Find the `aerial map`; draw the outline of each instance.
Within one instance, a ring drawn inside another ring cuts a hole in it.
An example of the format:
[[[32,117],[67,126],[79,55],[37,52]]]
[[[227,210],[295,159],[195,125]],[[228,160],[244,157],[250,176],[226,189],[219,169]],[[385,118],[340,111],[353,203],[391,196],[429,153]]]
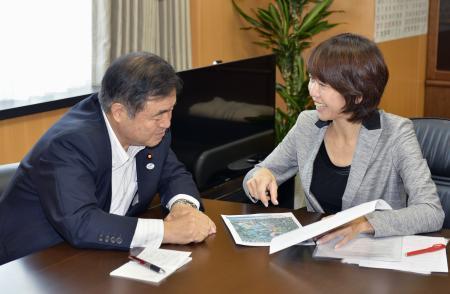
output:
[[[237,244],[253,246],[268,246],[273,237],[274,237],[301,227],[301,225],[292,213],[278,213],[272,214],[267,214],[232,215],[222,215],[223,218],[234,238]]]

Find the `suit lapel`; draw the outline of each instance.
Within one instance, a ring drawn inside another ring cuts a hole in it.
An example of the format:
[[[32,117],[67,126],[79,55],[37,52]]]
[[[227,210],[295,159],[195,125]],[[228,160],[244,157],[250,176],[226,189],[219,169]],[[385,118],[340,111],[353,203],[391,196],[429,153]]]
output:
[[[146,208],[153,198],[159,184],[158,179],[161,172],[162,160],[161,161],[162,156],[160,156],[159,147],[147,147],[142,150],[136,155],[136,166],[138,193],[138,203],[134,205],[131,205],[126,215],[135,215],[137,211],[139,211]]]
[[[146,177],[146,175],[150,170],[146,168],[147,164],[151,162],[151,160],[147,158],[148,154],[150,154],[149,149],[147,146],[146,148],[140,151],[136,156],[136,168],[138,187],[138,191],[143,191],[144,189],[143,184],[144,186],[145,182],[144,180]]]
[[[365,175],[372,157],[381,133],[381,128],[370,130],[362,126],[360,133],[358,141],[355,152],[353,158],[349,176],[346,188],[343,196],[342,203],[342,209],[346,209],[352,206],[352,202],[355,197]]]
[[[328,127],[328,123],[319,121],[316,125],[320,127],[319,134],[317,138],[313,143],[311,151],[311,155],[305,163],[301,173],[302,184],[304,185],[304,190],[308,194],[306,195],[308,199],[312,209],[315,211],[323,212],[323,210],[320,206],[315,198],[311,194],[310,189],[313,173],[313,168],[315,159],[317,156],[318,151],[323,141],[325,133]]]
[[[150,153],[150,149],[151,148],[147,147],[140,151],[136,156],[136,167],[138,191],[138,203],[135,205],[130,207],[129,213],[133,211],[133,209],[137,209],[146,202],[146,197],[149,197],[149,185],[152,181],[149,181],[149,173],[154,172],[154,167],[153,160],[147,157]]]
[[[96,138],[102,138],[98,140],[94,140],[94,142],[100,142],[101,145],[97,146],[98,153],[100,158],[99,163],[102,165],[97,168],[105,173],[100,177],[106,179],[101,185],[102,192],[98,194],[102,195],[99,199],[99,206],[109,213],[112,199],[112,149],[107,128],[106,123],[104,119],[101,107],[98,98],[97,94],[93,94],[89,100],[91,109],[93,109],[95,117],[98,121],[96,122],[101,126],[98,128],[94,128],[88,131],[92,132],[96,131]]]
[[[312,182],[313,170],[314,162],[321,144],[323,140],[325,132],[327,128],[328,127],[324,127],[320,129],[318,138],[317,139],[312,147],[311,151],[311,155],[305,163],[303,170],[304,179],[306,180],[304,184],[305,186],[305,190],[308,191],[310,190],[311,180]]]

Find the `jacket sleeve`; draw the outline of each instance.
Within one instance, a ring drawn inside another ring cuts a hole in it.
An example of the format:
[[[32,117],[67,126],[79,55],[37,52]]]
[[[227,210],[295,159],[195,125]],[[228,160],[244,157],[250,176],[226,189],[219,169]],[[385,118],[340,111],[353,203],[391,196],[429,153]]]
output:
[[[296,123],[284,138],[272,152],[268,155],[264,161],[258,164],[251,170],[247,173],[243,181],[243,186],[245,193],[249,196],[248,190],[246,184],[246,182],[252,178],[254,174],[259,168],[264,167],[270,170],[276,179],[278,186],[288,180],[298,172],[297,145],[299,140],[304,135],[301,125],[305,123],[308,118],[304,114],[306,113],[300,113]],[[253,202],[254,198],[249,197]]]
[[[445,216],[437,192],[436,186],[431,178],[431,174],[426,161],[423,156],[412,125],[411,120],[405,120],[400,127],[397,140],[392,152],[393,164],[402,181],[408,196],[407,207],[401,209],[385,211],[376,211],[366,216],[368,220],[374,228],[376,237],[390,236],[395,235],[408,235],[441,230]]]
[[[98,152],[92,145],[86,137],[67,135],[53,140],[39,160],[31,176],[39,194],[42,206],[49,221],[64,239],[75,247],[84,248],[119,249],[125,250],[129,248],[137,223],[137,218],[109,214],[109,209],[111,198],[111,187],[105,187],[106,172],[111,172],[111,167],[107,168],[105,162],[100,162]]]

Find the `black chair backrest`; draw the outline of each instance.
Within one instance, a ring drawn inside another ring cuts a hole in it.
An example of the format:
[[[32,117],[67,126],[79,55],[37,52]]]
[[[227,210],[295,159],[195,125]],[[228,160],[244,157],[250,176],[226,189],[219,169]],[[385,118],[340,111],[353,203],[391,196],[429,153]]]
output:
[[[234,173],[239,175],[244,174],[255,165],[246,161],[246,160],[255,150],[264,151],[270,153],[273,147],[273,130],[267,130],[220,146],[207,150],[201,153],[194,165],[193,174],[198,187],[201,192],[210,187],[212,183],[216,184],[225,182],[223,179],[217,183],[212,179],[216,176],[221,173],[226,176],[229,176]],[[255,146],[260,146],[256,148]]]
[[[0,195],[2,194],[12,177],[16,171],[18,166],[19,166],[19,163],[10,163],[12,164],[8,164],[0,165]]]
[[[418,141],[421,147],[424,158],[426,159],[432,175],[432,178],[436,184],[439,196],[446,215],[444,223],[444,228],[450,228],[450,120],[438,118],[413,118],[412,120]]]

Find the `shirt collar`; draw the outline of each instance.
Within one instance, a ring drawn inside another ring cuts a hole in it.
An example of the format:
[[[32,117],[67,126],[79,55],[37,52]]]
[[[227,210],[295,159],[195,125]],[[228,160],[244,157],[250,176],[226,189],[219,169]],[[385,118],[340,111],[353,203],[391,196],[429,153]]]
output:
[[[362,125],[368,130],[372,130],[379,129],[381,128],[380,115],[379,110],[375,110],[367,117],[362,121]],[[332,122],[330,121],[323,121],[319,119],[315,124],[318,128],[321,128],[330,124]]]
[[[132,146],[131,144],[126,152],[117,137],[109,122],[109,121],[103,109],[102,112],[108,132],[109,139],[110,139],[112,155],[112,169],[117,168],[121,166],[127,162],[130,158],[134,158],[136,154],[140,151],[146,147],[144,146]]]

